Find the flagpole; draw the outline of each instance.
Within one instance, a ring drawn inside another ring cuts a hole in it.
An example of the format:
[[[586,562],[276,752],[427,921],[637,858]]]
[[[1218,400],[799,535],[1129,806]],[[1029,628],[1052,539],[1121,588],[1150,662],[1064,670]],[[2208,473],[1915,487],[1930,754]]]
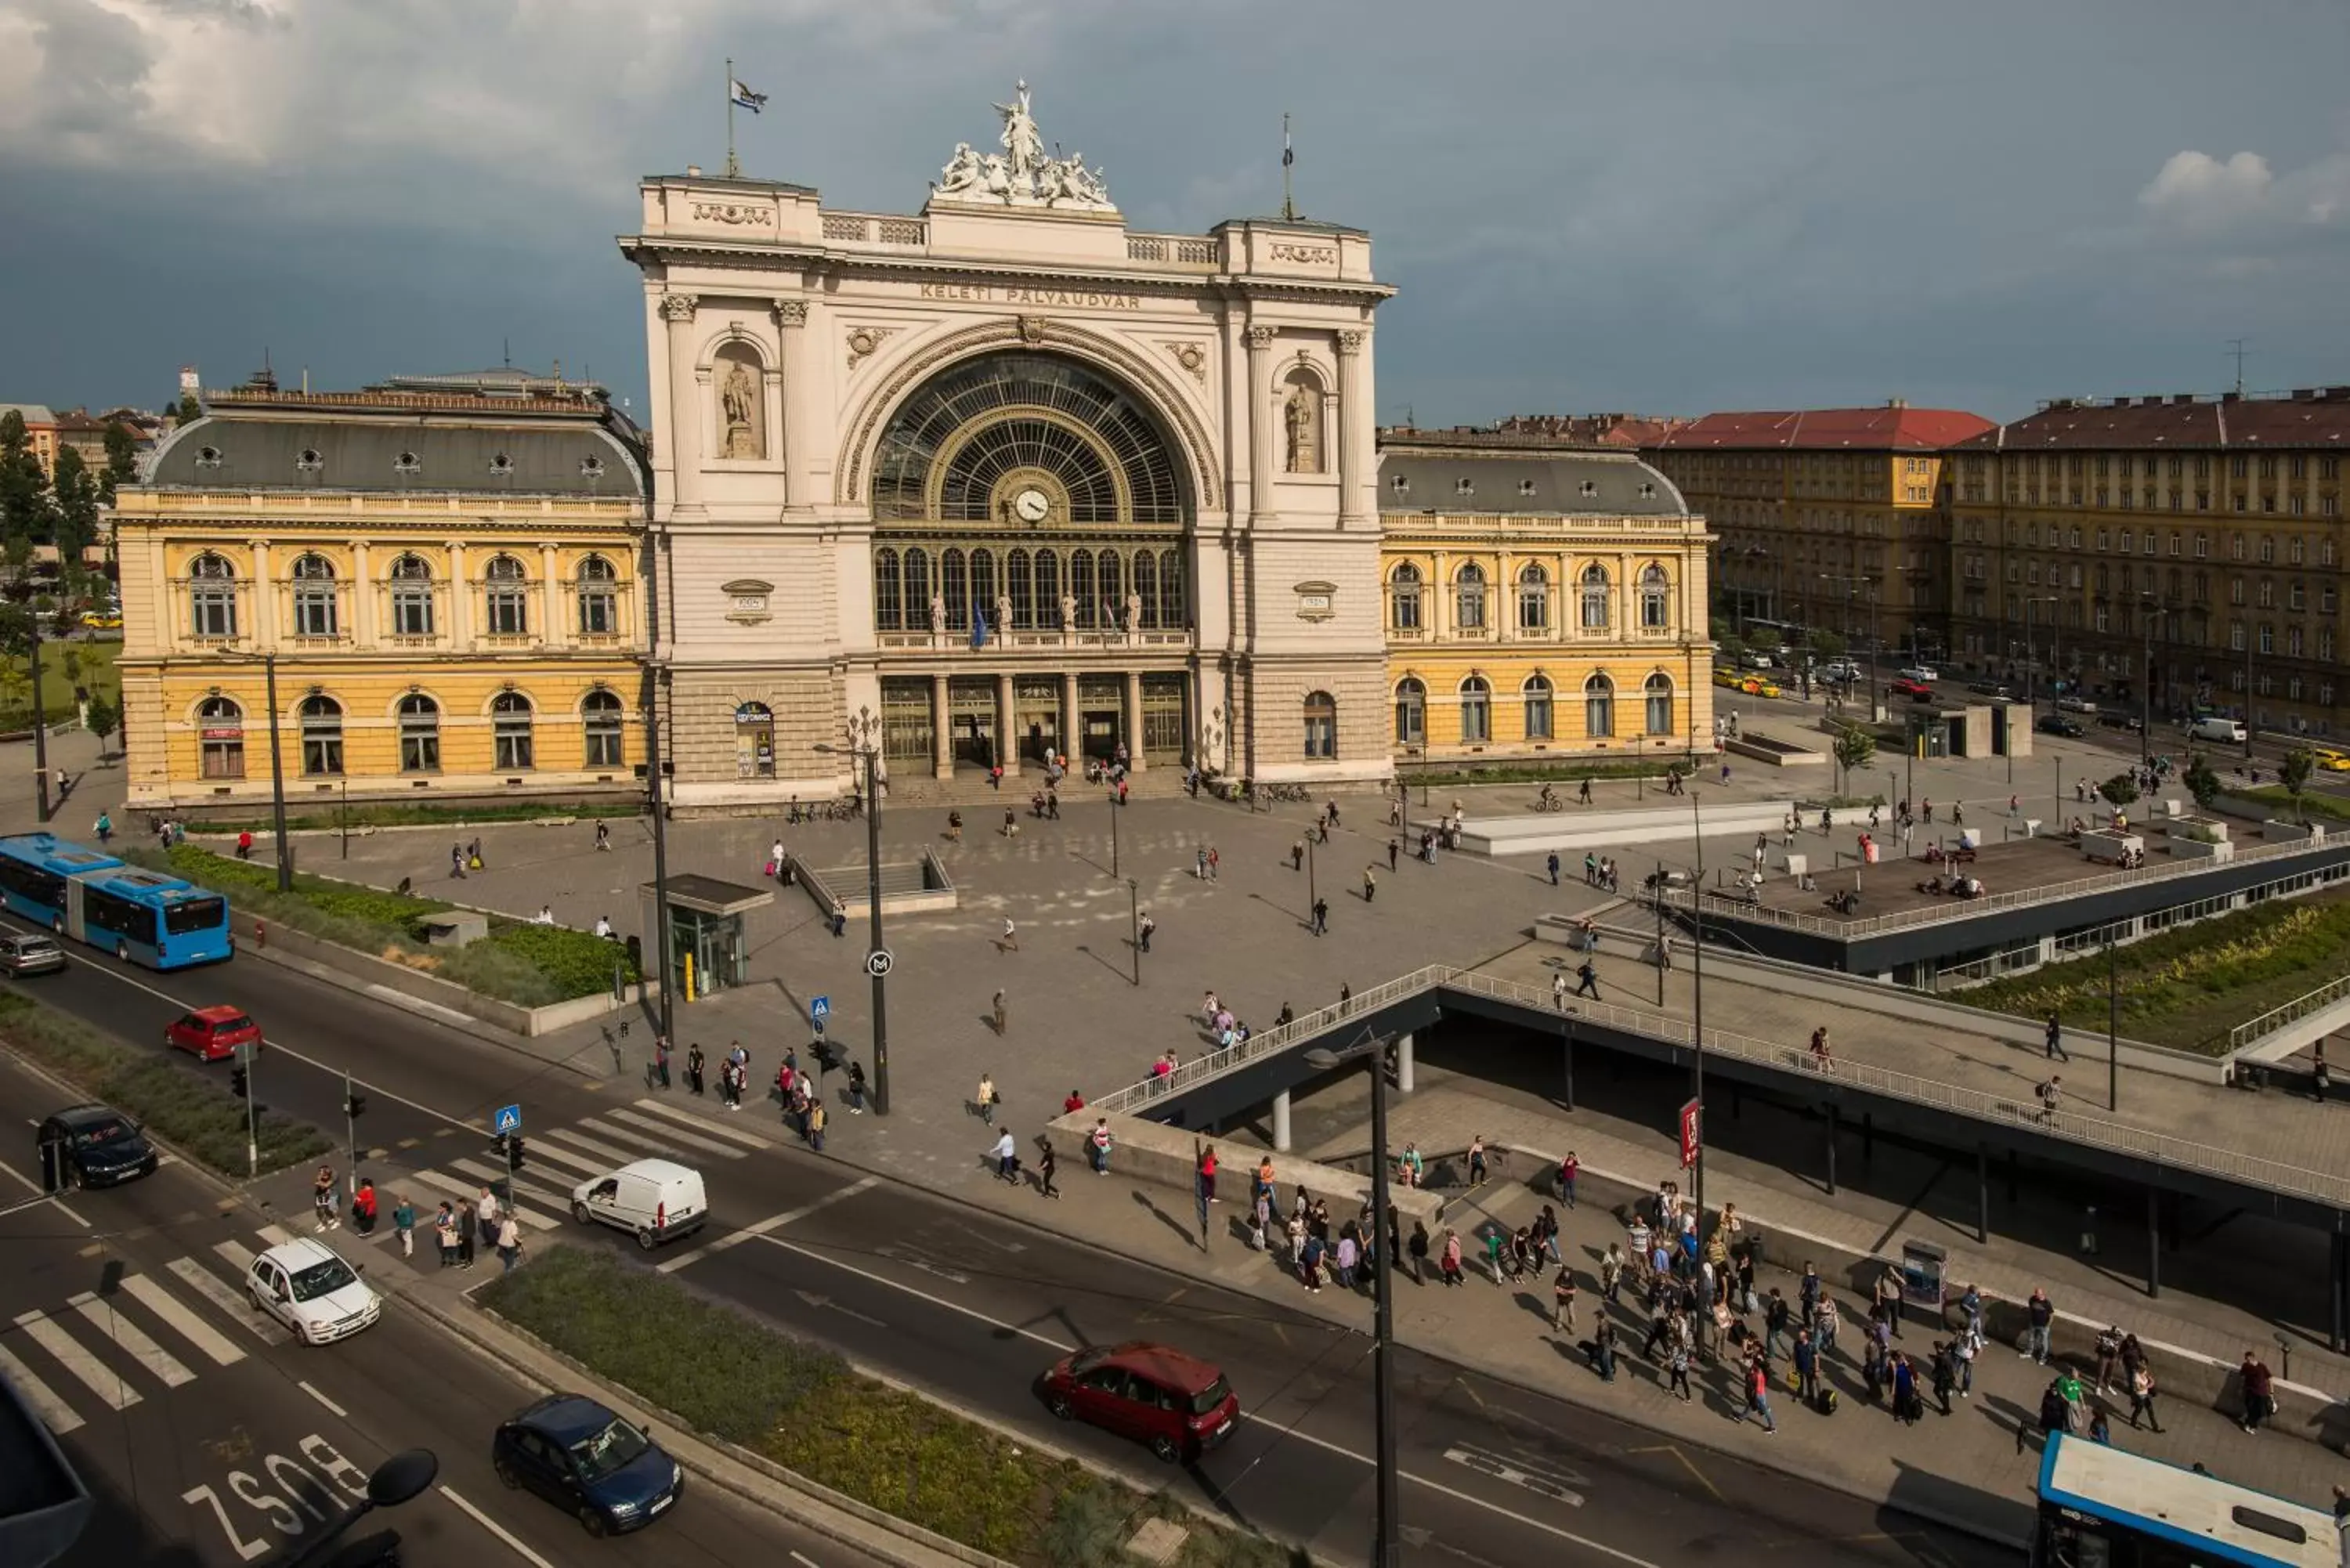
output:
[[[724,85],[727,118],[727,145],[726,177],[730,179],[739,178],[739,166],[735,148],[734,118],[734,77],[731,57],[725,60],[726,76]]]
[[[1286,111],[1284,116],[1284,147],[1283,161],[1284,196],[1283,214],[1285,221],[1295,221],[1295,213],[1292,193],[1292,167],[1294,157],[1290,133],[1291,117]]]

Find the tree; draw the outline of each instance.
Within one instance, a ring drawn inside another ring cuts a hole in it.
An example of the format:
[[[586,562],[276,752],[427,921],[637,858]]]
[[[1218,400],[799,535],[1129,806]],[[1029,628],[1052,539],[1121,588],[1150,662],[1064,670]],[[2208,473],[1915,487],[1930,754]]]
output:
[[[2210,811],[2221,790],[2221,782],[2200,752],[2192,754],[2183,779],[2199,811],[2207,814]]]
[[[1733,667],[1744,659],[1748,647],[1742,639],[1733,636],[1719,639],[1721,656],[1725,662]]]
[[[2314,769],[2314,753],[2307,747],[2295,747],[2286,753],[2282,760],[2279,771],[2280,780],[2292,801],[2297,816],[2306,825],[2306,817],[2302,809],[2302,795]]]
[[[1782,637],[1776,628],[1765,626],[1750,626],[1747,640],[1757,650],[1767,652],[1775,650],[1781,646]]]
[[[182,393],[176,409],[176,416],[180,423],[186,424],[203,417],[203,410],[199,401],[193,393]]]
[[[54,535],[64,574],[68,580],[80,570],[83,549],[97,540],[102,500],[99,482],[93,478],[79,450],[66,445],[57,454],[52,483],[52,507]]]
[[[1876,738],[1868,731],[1856,727],[1848,727],[1839,732],[1833,744],[1833,754],[1844,771],[1846,793],[1850,793],[1852,776],[1856,772],[1866,769],[1874,760],[1877,748]]]
[[[21,536],[26,544],[25,558],[29,561],[31,542],[47,536],[50,524],[47,480],[32,448],[29,433],[21,413],[14,409],[0,416],[0,535],[12,542]]]
[[[87,705],[85,723],[99,742],[101,761],[106,756],[106,742],[120,729],[120,711],[102,691],[92,694]]]
[[[2137,785],[2131,773],[2122,772],[2112,776],[2098,786],[2098,794],[2116,809],[2126,807],[2136,801],[2140,794]]]
[[[138,475],[138,452],[136,438],[128,427],[120,421],[109,421],[105,433],[106,467],[99,481],[99,494],[105,504],[113,505],[120,485],[136,483]]]
[[[1817,629],[1809,633],[1808,645],[1812,652],[1823,659],[1838,659],[1845,655],[1848,647],[1846,639],[1840,634],[1830,630]]]

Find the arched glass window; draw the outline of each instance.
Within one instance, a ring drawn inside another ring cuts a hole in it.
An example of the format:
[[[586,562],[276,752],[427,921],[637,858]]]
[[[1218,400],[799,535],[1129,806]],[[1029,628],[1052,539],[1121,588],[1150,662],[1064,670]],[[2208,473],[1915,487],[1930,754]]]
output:
[[[1062,628],[1060,576],[1059,561],[1055,551],[1041,548],[1036,552],[1035,567],[1035,624],[1041,628],[1050,630]]]
[[[966,561],[962,550],[950,547],[942,552],[940,565],[941,593],[944,602],[945,628],[951,634],[965,634],[972,625]]]
[[[1092,629],[1096,626],[1094,558],[1091,551],[1080,548],[1072,552],[1070,559],[1068,595],[1075,599],[1075,625],[1077,629]]]
[[[1459,690],[1462,743],[1477,744],[1490,742],[1492,706],[1490,683],[1481,676],[1471,675],[1463,680]]]
[[[298,708],[303,774],[311,776],[337,776],[344,773],[343,709],[338,701],[319,693],[306,697]]]
[[[1335,701],[1327,691],[1317,691],[1308,694],[1304,702],[1305,745],[1304,755],[1309,761],[1335,760],[1336,753],[1336,712]]]
[[[333,566],[326,557],[315,553],[307,553],[297,557],[292,565],[294,632],[296,637],[331,639],[338,634],[338,607]]]
[[[1134,592],[1139,602],[1139,627],[1143,629],[1156,629],[1161,625],[1158,597],[1157,557],[1152,551],[1137,551],[1134,560]]]
[[[1610,626],[1609,578],[1604,566],[1594,564],[1586,568],[1580,578],[1580,625],[1584,631],[1606,631]]]
[[[1008,553],[1005,564],[1005,591],[1012,603],[1012,625],[1023,629],[1033,628],[1035,623],[1031,569],[1031,558],[1028,550],[1015,548]]]
[[[1639,581],[1640,623],[1642,630],[1654,633],[1667,629],[1669,625],[1669,586],[1667,575],[1660,566],[1651,564],[1643,569]]]
[[[620,698],[612,691],[598,689],[588,693],[581,702],[585,750],[584,765],[590,770],[615,770],[624,765],[624,708]]]
[[[1462,632],[1477,632],[1484,629],[1486,585],[1482,568],[1473,562],[1465,564],[1456,573],[1457,627]]]
[[[195,557],[189,566],[191,632],[196,638],[233,639],[237,635],[237,611],[234,568],[224,556],[207,552]]]
[[[995,560],[993,552],[985,548],[976,548],[972,553],[970,566],[972,599],[975,608],[988,619],[992,630],[999,633],[1006,628],[995,626],[997,588]]]
[[[1177,551],[1170,549],[1160,552],[1159,562],[1159,591],[1160,625],[1169,630],[1180,629],[1187,625],[1187,616],[1184,594],[1185,577],[1181,558]]]
[[[1522,568],[1518,577],[1518,626],[1521,632],[1540,633],[1548,630],[1549,580],[1546,570],[1540,564],[1529,564]]]
[[[579,634],[588,637],[613,636],[619,632],[618,601],[618,573],[611,562],[599,555],[590,555],[581,559],[577,567],[577,599]]]
[[[1530,741],[1548,741],[1554,737],[1554,691],[1552,683],[1546,676],[1537,673],[1526,678],[1522,690],[1524,718],[1524,738]]]
[[[430,566],[420,556],[406,553],[395,560],[390,571],[393,636],[427,639],[434,634],[434,599]]]
[[[1423,578],[1418,566],[1409,562],[1398,564],[1389,576],[1390,623],[1393,629],[1401,632],[1418,631],[1422,626],[1422,600]]]
[[[1106,629],[1120,629],[1124,624],[1124,587],[1122,556],[1116,551],[1105,549],[1099,554],[1097,564],[1098,600],[1102,607],[1102,624]]]
[[[1645,683],[1646,730],[1649,735],[1671,735],[1676,732],[1674,687],[1671,679],[1661,671],[1650,676]]]
[[[925,630],[930,629],[930,602],[932,597],[930,558],[926,551],[919,547],[909,547],[905,553],[905,617],[908,629]]]
[[[440,711],[436,701],[427,696],[412,693],[401,699],[397,711],[402,771],[408,773],[437,772],[441,766],[440,740]]]
[[[1406,677],[1395,686],[1395,741],[1399,745],[1424,745],[1426,741],[1426,687],[1418,678]]]
[[[896,550],[885,547],[876,551],[874,591],[877,630],[896,631],[903,628],[903,606],[901,595],[900,559]]]
[[[501,772],[527,770],[534,767],[533,711],[529,700],[517,692],[506,691],[494,698],[492,706],[494,764]]]
[[[1586,735],[1591,738],[1607,738],[1614,735],[1613,702],[1615,694],[1612,681],[1605,673],[1594,673],[1586,682],[1585,691]]]
[[[485,618],[484,631],[491,636],[517,637],[527,635],[529,589],[523,563],[513,556],[501,555],[493,557],[484,567]]]
[[[244,719],[240,704],[226,697],[211,697],[200,703],[197,711],[201,774],[203,778],[240,779],[245,776]]]

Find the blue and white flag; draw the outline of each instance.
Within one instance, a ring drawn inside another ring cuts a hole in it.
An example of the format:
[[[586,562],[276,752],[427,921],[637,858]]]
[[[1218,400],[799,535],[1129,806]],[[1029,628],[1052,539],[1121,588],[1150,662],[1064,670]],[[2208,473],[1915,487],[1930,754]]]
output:
[[[989,639],[989,628],[984,613],[975,606],[970,638],[970,646],[974,650],[985,648]]]
[[[758,113],[768,99],[768,95],[753,91],[738,79],[730,79],[730,99],[733,104]]]

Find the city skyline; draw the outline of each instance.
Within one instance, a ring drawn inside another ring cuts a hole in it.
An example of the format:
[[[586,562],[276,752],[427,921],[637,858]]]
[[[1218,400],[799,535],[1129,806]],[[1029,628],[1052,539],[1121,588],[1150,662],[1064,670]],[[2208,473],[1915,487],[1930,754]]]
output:
[[[1281,204],[1281,114],[1295,116],[1300,212],[1370,229],[1401,296],[1383,318],[1379,422],[1480,423],[1513,413],[1859,405],[1896,397],[2013,420],[2047,397],[2220,390],[2236,380],[2230,339],[2248,338],[2244,383],[2256,390],[2338,381],[2350,321],[2325,285],[2350,250],[2350,125],[2324,90],[2350,21],[2314,4],[2268,7],[2262,50],[2242,49],[2241,24],[2179,6],[2079,6],[2054,19],[1999,6],[1961,30],[1902,26],[1830,3],[1780,7],[1766,18],[1700,5],[1668,35],[1598,8],[1504,7],[1449,54],[1409,13],[1309,5],[1269,23],[1225,4],[1170,12],[809,4],[780,20],[730,5],[495,19],[455,7],[374,16],[251,0],[33,0],[0,13],[0,128],[13,136],[22,217],[0,243],[0,283],[45,307],[19,314],[13,395],[64,405],[161,404],[182,362],[228,386],[262,362],[324,387],[514,362],[604,380],[644,423],[647,371],[633,327],[637,286],[605,246],[632,223],[637,176],[724,163],[724,56],[768,104],[737,119],[745,176],[816,185],[829,207],[912,213],[953,143],[985,136],[984,103],[1015,75],[1032,81],[1045,133],[1104,168],[1133,227],[1188,231]]]

